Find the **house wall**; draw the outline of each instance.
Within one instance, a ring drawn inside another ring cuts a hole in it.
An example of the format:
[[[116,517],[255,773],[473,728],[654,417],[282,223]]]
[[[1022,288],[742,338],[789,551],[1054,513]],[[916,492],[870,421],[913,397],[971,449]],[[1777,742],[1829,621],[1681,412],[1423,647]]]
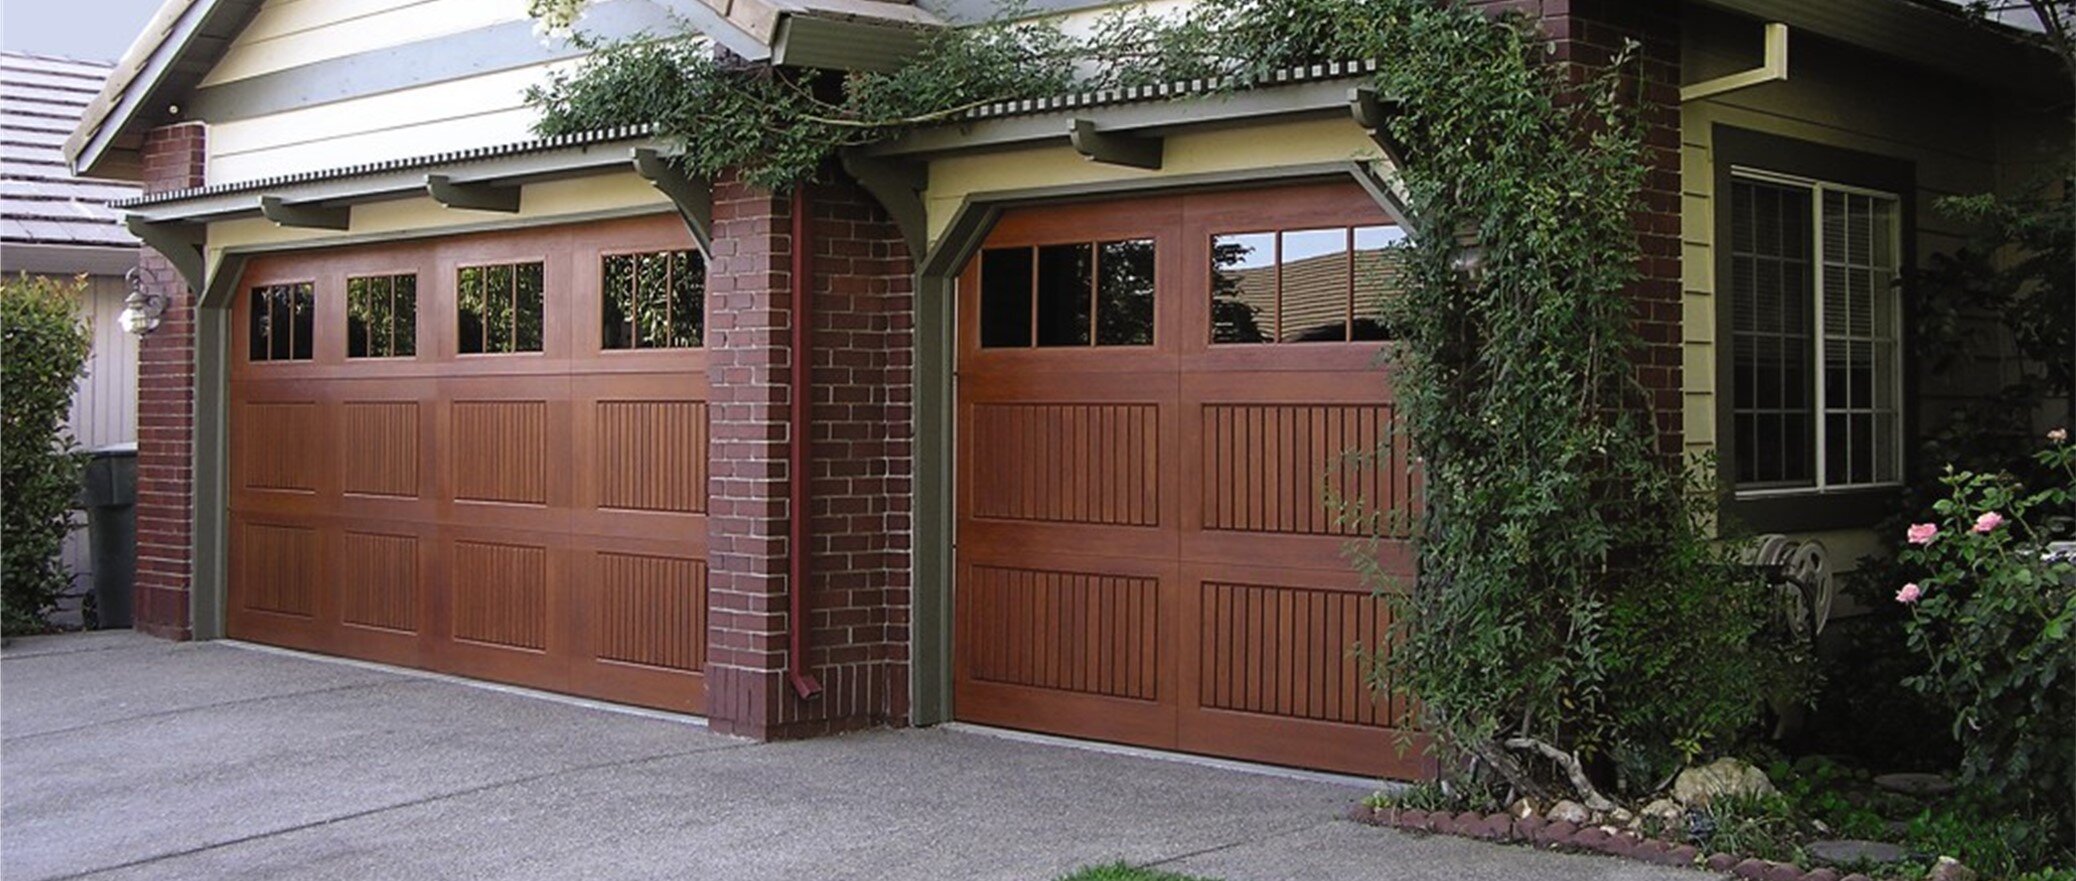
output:
[[[1918,264],[1963,244],[1966,228],[1933,209],[1932,202],[1943,196],[1989,191],[2008,184],[2015,121],[1981,86],[1797,31],[1791,34],[1789,79],[1683,104],[1681,108],[1682,244],[1686,449],[1696,455],[1714,450],[1718,439],[1717,334],[1714,125],[1724,124],[1824,145],[1909,161],[1915,165],[1916,191],[1906,194],[1917,207],[1913,236]],[[1684,80],[1690,83],[1757,66],[1761,59],[1761,22],[1718,11],[1690,6],[1684,31]],[[1920,370],[1916,412],[1922,433],[1940,425],[1950,404],[1998,387],[2009,365],[1993,352],[1983,358],[1934,376]],[[1854,529],[1810,533],[1826,542],[1842,569],[1879,547],[1870,530]],[[1763,522],[1747,526],[1771,532]]]
[[[1172,135],[1167,139],[1162,169],[1153,172],[1087,161],[1065,144],[945,158],[931,162],[929,186],[925,193],[930,241],[939,239],[966,198],[975,193],[1045,187],[1089,185],[1118,181],[1242,171],[1335,162],[1382,160],[1382,152],[1351,119],[1338,118],[1246,128]]]
[[[136,441],[137,385],[136,370],[138,337],[123,331],[117,320],[129,291],[124,279],[117,276],[96,275],[87,278],[87,289],[82,299],[82,319],[92,330],[92,350],[85,375],[78,384],[68,422],[78,445],[89,448]]]
[[[537,114],[523,103],[526,87],[542,82],[551,70],[570,67],[584,53],[565,39],[538,34],[522,0],[268,0],[203,80],[186,108],[188,117],[210,123],[209,183],[223,183],[529,139]],[[670,28],[670,16],[648,0],[602,0],[586,17],[585,32],[606,37]]]

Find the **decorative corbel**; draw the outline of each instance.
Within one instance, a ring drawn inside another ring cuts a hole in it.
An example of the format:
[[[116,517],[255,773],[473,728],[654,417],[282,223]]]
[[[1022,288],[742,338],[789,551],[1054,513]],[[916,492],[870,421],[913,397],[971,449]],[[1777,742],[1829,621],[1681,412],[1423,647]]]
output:
[[[350,227],[350,207],[326,207],[318,204],[300,203],[288,203],[278,196],[262,195],[259,199],[260,214],[280,227],[322,229],[343,231]]]
[[[630,153],[634,171],[671,199],[703,252],[711,252],[712,190],[710,181],[691,178],[654,149],[636,148]]]
[[[1158,171],[1163,166],[1164,140],[1159,137],[1098,130],[1094,121],[1086,119],[1074,119],[1071,124],[1069,135],[1073,148],[1085,158],[1092,161]]]
[[[205,268],[206,227],[201,224],[177,221],[152,222],[133,215],[125,217],[125,226],[136,237],[168,260],[186,283],[190,291],[201,291]]]
[[[845,171],[881,204],[906,240],[910,254],[920,259],[927,247],[927,213],[922,195],[928,186],[928,165],[920,161],[876,157],[853,151],[845,151],[839,155]]]
[[[1383,100],[1372,86],[1357,86],[1350,89],[1349,105],[1353,119],[1380,148],[1389,162],[1396,168],[1405,168],[1406,148],[1390,132],[1388,123],[1390,118],[1397,110],[1393,105]]]
[[[520,210],[521,188],[516,185],[481,182],[456,182],[449,175],[431,174],[425,180],[428,194],[435,201],[450,208],[508,213],[516,213]]]

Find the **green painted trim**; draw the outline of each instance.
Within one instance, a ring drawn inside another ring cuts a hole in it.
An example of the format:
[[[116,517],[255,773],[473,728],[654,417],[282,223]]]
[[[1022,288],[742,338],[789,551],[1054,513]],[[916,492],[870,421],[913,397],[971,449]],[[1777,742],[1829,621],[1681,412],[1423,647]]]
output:
[[[910,724],[931,725],[953,720],[953,613],[951,597],[955,565],[955,485],[956,279],[1007,207],[1037,204],[1058,204],[1144,193],[1225,190],[1342,176],[1354,177],[1389,216],[1411,232],[1402,207],[1365,162],[1348,161],[973,193],[965,197],[936,243],[917,261],[914,354],[915,463],[911,595]]]
[[[216,639],[226,636],[228,501],[227,443],[227,355],[231,332],[230,298],[220,293],[212,298],[209,293],[228,289],[243,272],[246,260],[243,256],[227,256],[221,261],[202,298],[195,306],[195,401],[193,414],[192,483],[194,520],[190,581],[190,617],[192,637],[199,640]]]
[[[1734,358],[1728,355],[1734,327],[1731,281],[1734,277],[1730,236],[1734,221],[1730,195],[1736,167],[1763,170],[1892,193],[1899,197],[1902,280],[1906,286],[1917,257],[1916,172],[1912,162],[1717,123],[1711,128],[1712,185],[1714,286],[1716,367],[1714,401],[1719,485],[1731,490],[1735,485]],[[1880,487],[1778,495],[1740,499],[1727,494],[1720,510],[1725,521],[1764,533],[1863,527],[1875,524],[1892,509],[1897,489]],[[1918,418],[1915,375],[1908,361],[1913,308],[1907,286],[1902,299],[1904,337],[1899,346],[1905,357],[1901,428],[1905,450],[1904,474],[1915,473]]]

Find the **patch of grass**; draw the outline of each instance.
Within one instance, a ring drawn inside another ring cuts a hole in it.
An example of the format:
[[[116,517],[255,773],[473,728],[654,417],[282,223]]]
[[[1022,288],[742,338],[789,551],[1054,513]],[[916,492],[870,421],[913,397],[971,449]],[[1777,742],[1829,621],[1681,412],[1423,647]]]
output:
[[[1122,862],[1088,867],[1057,879],[1057,881],[1216,881],[1216,879],[1203,878],[1134,867]]]

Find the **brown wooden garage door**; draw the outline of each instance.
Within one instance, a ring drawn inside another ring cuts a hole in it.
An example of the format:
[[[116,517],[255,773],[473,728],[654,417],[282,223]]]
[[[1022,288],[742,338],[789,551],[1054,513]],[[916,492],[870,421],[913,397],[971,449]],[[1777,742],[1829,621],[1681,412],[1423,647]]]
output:
[[[703,708],[707,388],[703,350],[703,262],[674,215],[255,258],[236,290],[229,360],[229,633],[237,638],[683,711]]]
[[[1342,551],[1366,526],[1337,517],[1327,500],[1362,498],[1386,510],[1407,511],[1415,497],[1378,341],[1386,335],[1377,310],[1397,231],[1358,187],[1335,183],[1028,209],[1006,214],[961,279],[959,332],[955,713],[970,721],[1306,767],[1411,778],[1427,770],[1417,751],[1401,755],[1395,729],[1408,711],[1404,694],[1371,692],[1355,647],[1377,645],[1389,626],[1389,606],[1357,578]],[[1404,542],[1386,541],[1380,555],[1386,569],[1403,576],[1412,565]],[[1386,459],[1361,466],[1344,461],[1346,451],[1383,449]]]

